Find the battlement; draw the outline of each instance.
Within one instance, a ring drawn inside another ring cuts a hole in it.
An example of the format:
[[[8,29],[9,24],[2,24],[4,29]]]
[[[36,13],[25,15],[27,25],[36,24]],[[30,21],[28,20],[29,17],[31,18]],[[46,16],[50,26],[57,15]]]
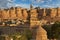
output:
[[[45,19],[43,18],[48,19],[45,17],[52,18],[56,18],[54,17],[59,18],[60,18],[60,8],[37,8],[39,7],[35,8],[31,8],[33,9],[29,8],[31,9],[29,10],[19,7],[12,7],[8,9],[3,9],[2,11],[0,8],[0,22],[5,22],[10,20],[11,22],[12,20],[16,22],[17,21],[21,20],[25,22],[27,22],[27,20],[31,20],[30,21],[31,24],[32,22],[33,21],[37,21],[42,19],[40,18]],[[19,21],[17,24],[20,23]],[[28,19],[28,18],[29,18],[30,19]]]

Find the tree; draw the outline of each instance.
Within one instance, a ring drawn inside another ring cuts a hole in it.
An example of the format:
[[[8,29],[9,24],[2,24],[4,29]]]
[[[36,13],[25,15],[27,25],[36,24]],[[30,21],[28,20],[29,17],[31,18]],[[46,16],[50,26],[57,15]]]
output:
[[[52,30],[52,38],[54,38],[59,39],[60,37],[60,22],[55,22],[52,26],[51,30],[52,28],[51,32]]]
[[[47,32],[48,39],[51,39],[52,35],[51,30],[51,25],[43,25],[43,27]]]

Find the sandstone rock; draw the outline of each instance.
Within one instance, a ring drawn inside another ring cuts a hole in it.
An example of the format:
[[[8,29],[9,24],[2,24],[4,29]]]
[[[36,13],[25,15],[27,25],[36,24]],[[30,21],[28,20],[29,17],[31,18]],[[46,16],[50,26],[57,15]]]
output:
[[[57,9],[52,8],[51,11],[51,15],[49,15],[53,18],[56,17],[57,13]]]
[[[36,9],[32,9],[30,12],[30,19],[32,19],[36,20],[38,15],[37,10]]]
[[[15,8],[11,8],[10,11],[10,19],[16,19],[16,17]]]
[[[18,20],[23,19],[22,13],[22,9],[19,7],[16,8],[16,12],[17,18]]]
[[[30,25],[32,26],[37,24],[38,17],[37,19],[38,14],[36,9],[32,9],[31,11],[30,9]]]
[[[43,29],[40,25],[39,28],[37,30],[36,40],[47,40],[47,31],[46,33],[45,29]]]
[[[0,21],[1,23],[2,16],[1,9],[0,12]]]
[[[23,20],[26,21],[27,21],[28,15],[27,10],[25,9],[23,9]]]
[[[9,15],[8,10],[2,10],[2,19],[8,19],[9,17]]]
[[[60,8],[58,8],[58,17],[60,17]]]
[[[46,9],[44,7],[43,16],[46,16]]]

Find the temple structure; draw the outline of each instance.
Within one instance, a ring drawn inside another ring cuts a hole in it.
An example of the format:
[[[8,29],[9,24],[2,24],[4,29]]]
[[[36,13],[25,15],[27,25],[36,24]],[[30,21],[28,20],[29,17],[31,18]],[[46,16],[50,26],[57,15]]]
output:
[[[11,27],[12,26],[12,27],[14,26],[14,27],[21,26],[21,25],[24,25],[27,26],[27,24],[29,24],[29,26],[28,27],[31,28],[31,31],[33,28],[36,28],[35,26],[37,26],[38,28],[37,28],[36,32],[37,31],[35,35],[36,35],[36,40],[47,40],[48,38],[47,38],[47,33],[46,30],[42,27],[42,25],[48,24],[48,23],[51,24],[52,22],[55,22],[55,21],[60,21],[60,8],[33,8],[33,6],[32,5],[30,6],[30,10],[28,10],[24,8],[21,8],[21,7],[12,7],[8,9],[4,9],[2,10],[0,9],[0,26],[2,26],[3,25],[3,26],[8,26]],[[9,40],[9,39],[6,39],[6,40]],[[13,40],[13,39],[10,39],[10,40]],[[30,18],[28,19],[28,17]],[[6,25],[9,24],[9,25]],[[7,38],[8,36],[7,37],[5,36]],[[28,23],[26,24],[26,23]],[[29,22],[28,22],[29,21]],[[29,23],[30,23],[30,24]],[[4,24],[4,25],[3,24]],[[34,31],[35,32],[35,31]]]

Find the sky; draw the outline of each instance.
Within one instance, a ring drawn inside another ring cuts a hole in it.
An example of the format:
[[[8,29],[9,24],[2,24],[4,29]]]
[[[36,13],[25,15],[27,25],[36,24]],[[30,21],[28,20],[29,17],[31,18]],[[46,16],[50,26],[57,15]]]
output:
[[[31,3],[34,7],[38,7],[38,6],[42,8],[51,8],[52,7],[53,8],[60,7],[60,0],[0,0],[0,8],[7,8],[19,6],[25,8],[29,8],[30,6]]]

